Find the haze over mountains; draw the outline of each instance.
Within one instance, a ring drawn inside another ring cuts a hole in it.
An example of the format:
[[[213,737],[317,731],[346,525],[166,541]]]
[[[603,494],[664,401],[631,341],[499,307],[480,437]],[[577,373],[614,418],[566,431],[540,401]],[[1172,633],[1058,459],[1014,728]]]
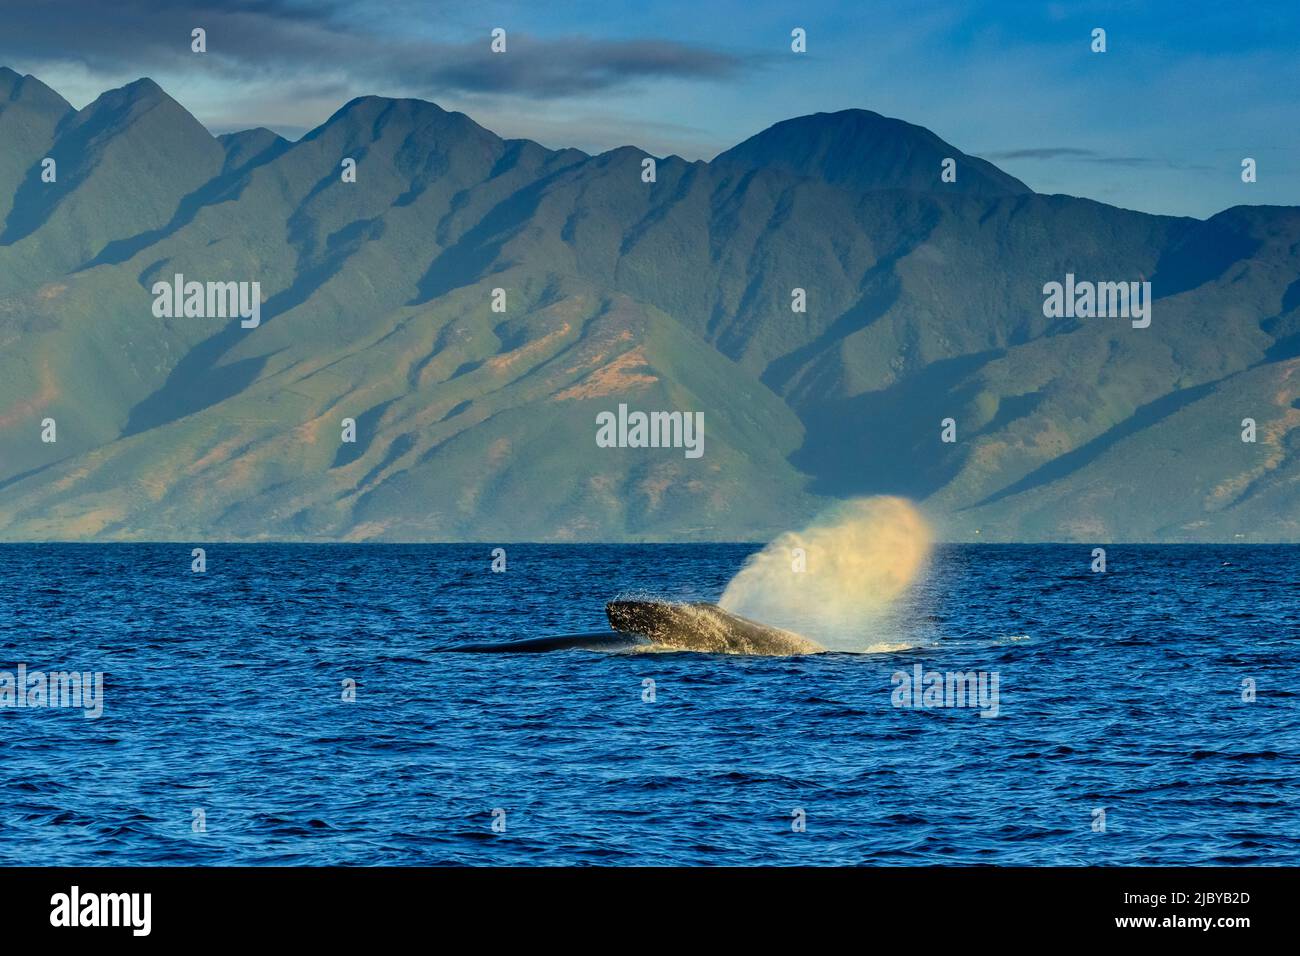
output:
[[[37,79],[0,68],[0,539],[637,540],[759,540],[798,524],[836,497],[885,492],[916,497],[950,540],[1300,540],[1300,208],[1236,206],[1205,221],[1143,214],[1068,196],[1044,195],[921,128],[862,110],[814,115],[782,122],[705,163],[659,158],[656,183],[642,182],[643,152],[630,146],[594,156],[498,137],[464,116],[422,101],[359,97],[295,144],[262,129],[215,137],[150,79],[108,92],[79,112]],[[1096,281],[1151,281],[1155,298],[1150,328],[1136,329],[1124,318],[1046,319],[1042,286],[1070,274]],[[597,448],[596,415],[622,403],[639,410],[703,411],[704,457],[689,460],[680,449]],[[260,281],[262,324],[245,330],[236,319],[153,316],[151,286],[178,273],[199,281]],[[342,418],[357,420],[357,443],[340,443]],[[955,418],[958,442],[940,442],[940,422]],[[940,162],[957,159],[957,182],[940,182]],[[357,160],[357,182],[340,181],[343,158]],[[807,312],[791,311],[792,289],[806,289]],[[506,289],[507,312],[492,312],[492,289]],[[41,441],[43,419],[57,420],[57,442]],[[1257,442],[1241,441],[1243,418],[1256,420]],[[43,158],[57,161],[57,181],[41,181]]]

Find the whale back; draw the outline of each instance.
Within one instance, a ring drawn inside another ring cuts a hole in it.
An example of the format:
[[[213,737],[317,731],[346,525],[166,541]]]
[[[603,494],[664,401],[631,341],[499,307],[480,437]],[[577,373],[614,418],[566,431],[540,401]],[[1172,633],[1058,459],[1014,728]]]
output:
[[[822,652],[824,648],[812,641],[792,632],[758,623],[726,611],[711,602],[681,603],[676,602],[620,600],[607,602],[606,612],[610,625],[615,631],[642,636],[661,648],[716,653],[776,656],[807,654]]]

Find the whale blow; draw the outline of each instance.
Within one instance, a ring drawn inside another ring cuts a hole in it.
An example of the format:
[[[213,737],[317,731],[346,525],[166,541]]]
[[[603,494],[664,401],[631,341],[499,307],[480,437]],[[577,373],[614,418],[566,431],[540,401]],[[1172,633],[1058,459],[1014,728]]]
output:
[[[842,501],[801,530],[785,532],[748,559],[725,589],[718,603],[723,609],[804,633],[834,651],[861,651],[887,627],[896,602],[922,573],[930,553],[932,533],[919,508],[904,499],[886,495]]]

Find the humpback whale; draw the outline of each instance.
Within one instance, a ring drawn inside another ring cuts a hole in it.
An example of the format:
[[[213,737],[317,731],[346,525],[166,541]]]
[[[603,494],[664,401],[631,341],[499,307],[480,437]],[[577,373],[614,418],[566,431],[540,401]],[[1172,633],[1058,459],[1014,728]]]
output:
[[[571,649],[610,651],[689,651],[726,654],[780,656],[820,653],[826,650],[822,646],[795,633],[756,622],[728,612],[711,602],[685,603],[648,600],[617,600],[606,603],[606,613],[612,632],[549,636],[504,642],[464,644],[449,649],[464,652],[500,652],[529,653]]]
[[[823,652],[826,648],[798,634],[759,623],[728,612],[711,602],[683,603],[657,601],[616,600],[607,603],[606,612],[610,625],[616,631],[646,637],[654,648],[747,655],[797,655]]]
[[[449,649],[462,652],[483,653],[501,652],[536,653],[570,649],[610,651],[631,650],[648,644],[644,639],[628,634],[605,632],[548,636],[503,642],[462,644]]]

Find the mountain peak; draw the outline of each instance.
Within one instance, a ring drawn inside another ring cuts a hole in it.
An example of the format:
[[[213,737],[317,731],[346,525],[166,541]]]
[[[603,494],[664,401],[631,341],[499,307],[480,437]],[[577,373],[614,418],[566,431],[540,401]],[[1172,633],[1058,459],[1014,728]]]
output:
[[[949,191],[990,196],[1031,193],[1028,186],[984,160],[964,154],[926,128],[864,109],[848,109],[835,112],[821,112],[781,121],[717,156],[712,164],[748,169],[769,168],[863,190],[901,189],[926,192]],[[940,178],[944,158],[957,159],[957,182],[943,183]]]
[[[241,169],[256,161],[264,162],[277,156],[291,145],[289,141],[264,126],[222,134],[216,138],[226,154],[223,172]]]
[[[0,66],[0,104],[7,102],[23,103],[34,108],[61,112],[69,112],[73,109],[62,96],[33,76],[20,74],[8,67]]]
[[[76,130],[80,135],[94,138],[100,135],[117,135],[125,132],[148,114],[150,124],[157,124],[171,135],[197,136],[212,141],[211,135],[199,121],[152,79],[144,77],[118,88],[105,92],[70,118],[67,125],[67,132]]]
[[[171,110],[190,115],[182,106],[171,97],[152,79],[144,77],[118,88],[106,91],[79,112],[79,118],[83,120],[96,117],[118,124],[133,119],[149,109],[162,105]]]
[[[471,126],[478,127],[463,114],[448,111],[432,102],[414,98],[396,98],[374,95],[354,97],[340,107],[324,122],[307,133],[302,139],[309,142],[332,130],[345,129],[361,132],[368,138],[375,136],[386,126],[395,121],[401,124],[419,127],[439,126],[455,119],[463,120]]]
[[[328,125],[340,119],[347,118],[353,120],[369,121],[396,111],[412,115],[439,116],[451,115],[434,102],[414,98],[397,98],[374,95],[366,95],[353,98],[338,109],[323,125]]]
[[[369,95],[352,99],[341,107],[323,123],[303,136],[301,142],[309,142],[327,136],[341,136],[344,140],[367,144],[396,133],[399,140],[408,148],[444,151],[457,145],[477,144],[491,150],[498,150],[504,141],[463,113],[444,109],[435,103],[415,98],[397,98]]]
[[[217,138],[222,144],[228,148],[233,145],[251,143],[261,145],[274,145],[277,141],[287,143],[284,137],[265,127],[257,127],[220,134]]]
[[[121,91],[135,98],[154,98],[167,96],[164,90],[150,77],[141,77],[121,87]]]

